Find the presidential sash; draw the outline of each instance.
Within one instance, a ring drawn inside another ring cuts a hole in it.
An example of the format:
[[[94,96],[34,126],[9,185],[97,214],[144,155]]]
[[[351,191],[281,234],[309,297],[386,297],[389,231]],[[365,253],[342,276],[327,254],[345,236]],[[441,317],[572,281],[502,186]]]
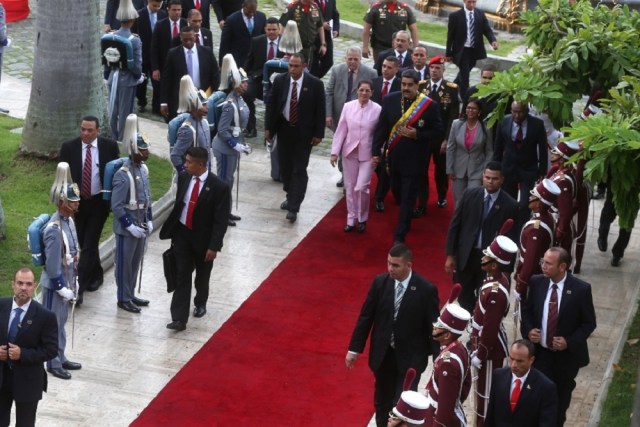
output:
[[[403,136],[400,133],[400,128],[404,126],[411,126],[420,118],[422,114],[429,106],[432,102],[432,99],[421,93],[419,93],[415,100],[394,125],[391,130],[386,147],[386,158],[388,158],[397,144]]]

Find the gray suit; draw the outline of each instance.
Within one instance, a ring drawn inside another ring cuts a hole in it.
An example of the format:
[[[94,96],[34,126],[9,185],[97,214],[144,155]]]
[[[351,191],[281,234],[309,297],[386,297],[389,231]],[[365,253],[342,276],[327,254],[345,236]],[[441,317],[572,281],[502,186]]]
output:
[[[447,144],[446,159],[446,175],[453,175],[457,178],[452,181],[453,196],[456,204],[461,199],[465,189],[470,188],[478,187],[482,185],[482,174],[488,162],[492,160],[493,154],[492,134],[491,129],[487,129],[482,122],[478,121],[475,136],[469,149],[467,149],[465,142],[465,134],[467,129],[466,120],[461,119],[457,119],[452,124]]]
[[[112,69],[109,75],[108,84],[110,95],[109,105],[111,110],[110,113],[110,129],[112,137],[118,140],[122,140],[124,130],[124,126],[127,116],[133,112],[135,94],[139,79],[142,73],[142,43],[140,39],[137,35],[132,35],[130,29],[126,28],[121,28],[114,33],[130,40],[132,45],[133,51],[134,64],[131,70],[126,70]],[[117,82],[113,80],[117,78]]]
[[[118,302],[131,302],[134,296],[135,286],[139,268],[144,252],[146,238],[135,238],[126,228],[131,225],[145,227],[152,218],[151,211],[151,199],[148,170],[146,166],[134,165],[132,160],[127,160],[119,170],[114,174],[111,207],[114,214],[113,231],[116,236],[115,275],[117,290],[117,296]],[[129,172],[134,180],[135,197],[132,201]]]
[[[325,99],[326,111],[326,116],[333,118],[333,130],[335,131],[344,105],[347,100],[348,79],[349,73],[346,63],[336,65],[331,68],[330,78],[326,88],[326,95]],[[377,77],[377,73],[370,67],[361,64],[354,78],[351,101],[357,99],[357,86],[359,81],[366,80],[371,81]]]
[[[184,156],[189,147],[194,146],[198,146],[206,149],[209,154],[208,169],[211,170],[211,140],[209,124],[206,119],[200,119],[191,115],[191,117],[183,122],[182,126],[178,129],[176,142],[171,151],[170,158],[172,163],[179,173],[184,170]],[[196,130],[196,140],[194,145],[194,137],[193,130]]]

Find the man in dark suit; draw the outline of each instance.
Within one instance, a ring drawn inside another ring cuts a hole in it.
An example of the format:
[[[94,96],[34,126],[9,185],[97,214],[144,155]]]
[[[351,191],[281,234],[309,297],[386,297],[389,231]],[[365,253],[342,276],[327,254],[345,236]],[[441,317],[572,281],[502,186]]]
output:
[[[257,133],[256,127],[255,104],[255,98],[263,100],[263,70],[265,62],[276,58],[282,58],[285,54],[279,50],[280,37],[279,36],[279,27],[278,18],[271,17],[266,20],[264,31],[266,33],[252,38],[248,54],[245,61],[244,68],[248,75],[249,79],[249,86],[243,97],[249,108],[250,114],[247,129],[247,137],[255,137]]]
[[[152,79],[158,82],[161,82],[161,72],[165,64],[166,57],[171,45],[173,37],[179,35],[181,28],[187,25],[186,20],[181,18],[181,14],[182,8],[180,0],[169,0],[168,5],[168,17],[157,22],[153,32],[151,48],[151,55],[150,59],[152,74]]]
[[[494,154],[494,160],[502,162],[505,179],[503,189],[515,199],[519,200],[517,228],[519,231],[529,218],[531,214],[528,208],[528,197],[536,182],[546,176],[548,165],[548,153],[546,132],[542,120],[530,115],[526,104],[522,102],[513,102],[511,106],[511,115],[506,115],[499,127],[495,141]]]
[[[78,267],[78,279],[79,287],[77,304],[82,304],[84,290],[95,291],[103,284],[103,271],[99,256],[99,241],[102,231],[110,210],[110,203],[103,199],[103,190],[105,166],[109,162],[119,157],[119,151],[118,144],[113,140],[99,136],[99,120],[92,116],[87,116],[82,119],[80,129],[80,137],[63,143],[60,150],[58,160],[69,164],[73,181],[84,189],[83,176],[90,176],[91,180],[89,186],[90,192],[82,194],[78,210],[74,218],[82,255],[79,260]],[[86,156],[89,150],[90,154],[88,161]],[[88,168],[87,175],[83,173]]]
[[[209,294],[209,281],[214,259],[223,246],[223,239],[227,229],[230,200],[230,191],[228,186],[208,170],[208,151],[201,147],[191,147],[186,151],[185,170],[178,176],[176,200],[172,212],[160,231],[160,239],[170,239],[176,253],[177,283],[171,302],[172,323],[167,324],[167,328],[177,331],[185,330],[188,321],[191,290],[191,278],[195,266],[196,271],[194,283],[196,291],[194,300],[195,308],[193,312],[194,317],[199,318],[206,314],[206,305]]]
[[[31,269],[24,267],[16,271],[12,284],[14,298],[4,298],[0,300],[0,385],[0,425],[10,426],[11,408],[15,400],[17,426],[34,426],[38,403],[42,398],[42,392],[47,390],[47,376],[43,363],[55,357],[58,350],[58,328],[55,315],[32,298],[37,286],[34,273]]]
[[[412,55],[413,51],[409,48],[410,40],[409,32],[403,31],[398,31],[395,35],[393,41],[394,48],[385,50],[379,53],[374,67],[379,75],[382,75],[382,65],[385,59],[392,56],[398,59],[398,68],[401,72],[404,69],[413,69],[413,64]]]
[[[192,10],[196,10],[200,12],[202,17],[202,26],[208,30],[210,30],[210,16],[211,0],[181,0],[182,6],[182,18],[183,18],[188,20],[189,14]]]
[[[532,367],[536,358],[534,354],[534,346],[529,340],[517,340],[511,346],[509,352],[509,367],[497,369],[493,372],[490,395],[484,427],[555,427],[557,410],[556,387],[553,382],[537,369]]]
[[[240,66],[245,63],[251,44],[252,37],[256,37],[265,33],[266,16],[263,12],[257,11],[257,0],[244,0],[243,5],[241,10],[233,13],[226,19],[224,27],[221,33],[219,55],[219,61],[222,62],[222,58],[228,53],[232,54],[236,63]]]
[[[483,59],[487,57],[483,41],[483,37],[487,38],[494,50],[498,49],[498,43],[494,34],[484,13],[476,7],[477,0],[464,0],[464,7],[449,16],[446,49],[446,56],[448,60],[452,60],[460,69],[455,81],[460,87],[460,93],[465,94],[469,87],[469,75],[477,60]]]
[[[187,25],[193,28],[196,44],[213,49],[213,36],[210,30],[202,27],[202,13],[196,9],[193,9],[189,11],[187,19]],[[173,36],[171,47],[176,47],[181,45],[181,40],[179,35],[174,38]]]
[[[388,273],[379,275],[374,279],[362,308],[351,339],[345,361],[348,369],[352,369],[355,365],[359,354],[364,351],[367,338],[371,333],[369,356],[369,366],[375,377],[374,403],[376,411],[376,423],[378,427],[387,425],[388,414],[400,397],[406,372],[411,367],[418,373],[410,388],[416,390],[421,374],[427,367],[428,359],[435,345],[432,340],[433,323],[438,319],[439,300],[437,290],[433,284],[412,271],[412,252],[405,244],[397,244],[390,249],[387,260]]]
[[[334,63],[333,59],[334,53],[333,42],[333,38],[338,37],[340,29],[340,17],[335,0],[318,0],[317,2],[320,8],[324,20],[323,25],[324,33],[324,39],[326,43],[326,53],[322,56],[317,48],[313,56],[315,59],[310,66],[310,73],[319,78],[323,78],[330,70]],[[318,36],[315,43],[317,47],[321,46],[321,42]]]
[[[400,205],[398,224],[393,236],[394,242],[403,242],[410,229],[412,214],[416,201],[420,178],[426,168],[429,146],[433,140],[442,140],[444,130],[437,103],[418,91],[419,81],[419,74],[413,69],[402,72],[401,91],[388,94],[382,101],[382,109],[374,133],[372,152],[372,162],[377,166],[384,155],[390,175],[392,191],[396,200]]]
[[[153,31],[157,22],[167,17],[167,12],[161,9],[162,4],[162,0],[149,0],[147,6],[137,11],[139,16],[131,30],[133,34],[138,34],[142,43],[142,71],[145,76],[145,80],[137,86],[136,96],[138,100],[139,111],[144,113],[147,103],[147,86],[152,73],[151,60],[151,50]],[[160,82],[152,79],[151,80],[153,90],[152,107],[152,112],[156,114],[160,113]]]
[[[555,383],[558,391],[557,425],[562,426],[566,419],[566,411],[570,405],[572,392],[576,385],[575,379],[580,368],[589,365],[589,356],[587,340],[596,327],[596,318],[590,285],[572,275],[568,270],[571,263],[571,255],[565,250],[559,247],[552,247],[545,253],[542,263],[543,275],[533,275],[529,281],[529,294],[526,302],[522,309],[521,334],[536,345],[536,359],[533,365]]]
[[[229,15],[240,10],[242,6],[242,0],[212,0],[212,6],[214,10],[218,24],[220,29],[224,29],[225,21]]]
[[[195,33],[191,27],[187,26],[181,29],[180,36],[183,45],[173,48],[168,52],[161,80],[161,113],[167,122],[177,115],[180,80],[186,74],[190,75],[196,88],[208,92],[213,92],[220,84],[220,74],[218,64],[211,49],[195,44]],[[189,61],[193,69],[190,70]],[[199,74],[196,79],[196,70]]]
[[[468,311],[473,311],[476,301],[476,293],[485,278],[481,268],[482,249],[489,246],[507,219],[515,220],[517,213],[517,202],[500,188],[504,179],[500,162],[490,161],[483,174],[483,186],[466,190],[457,205],[449,225],[446,246],[446,254],[445,271],[450,275],[454,276],[454,281],[462,285],[462,290],[458,299],[460,305]],[[515,241],[518,233],[513,226],[506,236]],[[513,271],[511,265],[506,271]]]
[[[276,135],[283,188],[287,195],[280,208],[288,211],[286,217],[289,222],[295,222],[302,202],[305,196],[308,181],[307,168],[312,147],[319,144],[324,136],[325,124],[325,95],[323,82],[305,71],[306,60],[302,54],[297,53],[290,56],[288,65],[289,73],[282,73],[275,78],[266,111],[265,124],[265,138],[268,142]]]

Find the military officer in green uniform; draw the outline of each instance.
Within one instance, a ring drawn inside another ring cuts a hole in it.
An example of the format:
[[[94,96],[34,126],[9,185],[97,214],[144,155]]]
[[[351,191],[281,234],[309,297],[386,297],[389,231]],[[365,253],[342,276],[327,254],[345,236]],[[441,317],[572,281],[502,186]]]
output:
[[[288,4],[286,9],[279,21],[281,26],[284,28],[289,20],[294,20],[297,24],[300,37],[302,42],[303,48],[302,52],[307,60],[307,64],[313,64],[313,52],[317,49],[314,45],[317,36],[319,37],[320,43],[319,53],[322,57],[326,52],[326,45],[325,34],[323,26],[324,21],[322,12],[317,3],[312,0],[297,0]]]
[[[410,29],[413,46],[419,45],[419,36],[415,16],[412,9],[405,3],[393,0],[385,0],[373,3],[367,12],[364,18],[364,25],[362,39],[363,43],[362,47],[363,57],[369,58],[369,41],[373,50],[371,58],[375,61],[377,59],[375,55],[384,50],[392,48],[392,42],[393,36],[397,31]]]

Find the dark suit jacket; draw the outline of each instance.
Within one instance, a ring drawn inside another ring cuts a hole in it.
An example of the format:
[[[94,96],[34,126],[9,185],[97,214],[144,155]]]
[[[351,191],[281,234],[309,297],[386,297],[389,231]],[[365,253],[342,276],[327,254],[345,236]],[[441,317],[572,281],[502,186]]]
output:
[[[193,215],[192,224],[198,240],[196,244],[203,254],[209,249],[217,252],[222,249],[224,236],[228,225],[228,220],[230,200],[230,190],[227,184],[218,179],[213,173],[209,173],[199,196]],[[184,198],[192,177],[187,172],[182,172],[178,178],[176,200],[172,211],[160,230],[160,239],[172,239],[175,228],[178,224],[180,216],[184,207]]]
[[[480,225],[482,229],[482,237],[481,248],[483,249],[489,246],[506,220],[510,218],[515,221],[517,217],[517,203],[509,194],[501,190],[486,219],[482,223],[482,218],[484,206],[484,187],[466,189],[461,199],[457,205],[449,225],[446,247],[446,255],[452,255],[456,257],[456,269],[463,270],[466,266],[469,256],[477,241]],[[517,242],[516,226],[512,228],[506,236]]]
[[[147,7],[138,10],[139,16],[131,30],[131,33],[138,34],[142,42],[142,64],[143,70],[151,70],[151,52],[152,38],[153,34],[151,30],[151,24],[149,16],[149,11]],[[167,18],[167,12],[161,9],[157,13],[156,25],[161,20]]]
[[[203,22],[202,23],[202,27],[210,30],[210,16],[211,0],[200,0],[201,6],[200,11],[202,15]],[[181,0],[182,6],[182,18],[187,19],[189,11],[195,8],[195,0]]]
[[[263,34],[252,38],[249,51],[244,64],[244,68],[250,79],[262,82],[264,64],[267,60],[268,45],[269,41],[266,34]],[[275,51],[275,58],[282,58],[285,54],[278,49]],[[242,66],[239,63],[238,66]]]
[[[448,32],[446,48],[446,56],[453,58],[454,64],[459,64],[464,51],[464,46],[467,36],[466,10],[463,6],[463,8],[449,15],[448,26]],[[473,58],[475,60],[483,59],[487,57],[483,36],[491,43],[497,40],[484,13],[476,7],[474,10],[474,27],[475,33],[474,37]]]
[[[383,51],[379,53],[374,66],[379,76],[383,75],[382,74],[382,65],[384,61],[387,57],[392,56],[397,58],[397,56],[393,48],[389,49]],[[413,68],[413,64],[411,54],[412,56],[412,49],[408,49],[404,58],[403,63],[399,70],[402,70],[408,68]]]
[[[325,127],[325,97],[324,86],[321,80],[313,76],[309,73],[305,72],[302,85],[298,93],[298,127],[301,132],[301,140],[305,143],[314,137],[323,138]],[[275,135],[281,126],[288,126],[282,114],[287,101],[290,83],[290,73],[282,73],[275,78],[272,89],[270,98],[266,109],[265,126],[265,130],[270,131],[271,135]]]
[[[183,45],[170,49],[166,59],[165,65],[161,75],[161,103],[167,103],[170,117],[175,117],[179,100],[179,95],[180,79],[187,74],[187,66]],[[200,75],[200,89],[206,91],[210,88],[213,92],[219,87],[220,79],[220,74],[217,62],[211,49],[198,45],[194,45],[198,52],[198,56]]]
[[[172,35],[172,26],[169,17],[156,22],[156,26],[153,33],[151,48],[151,56],[150,60],[151,64],[151,70],[157,70],[162,71],[165,63],[166,57],[171,46],[173,36]],[[187,25],[186,20],[181,18],[178,27],[181,28]]]
[[[494,160],[502,162],[505,181],[515,179],[520,182],[534,181],[546,175],[548,166],[548,156],[547,139],[543,121],[530,115],[526,117],[527,129],[521,148],[517,149],[511,135],[513,123],[512,115],[508,115],[503,120],[498,130],[496,137],[494,152]]]
[[[257,11],[254,16],[254,23],[253,30],[250,34],[244,20],[241,10],[231,14],[226,20],[221,33],[219,55],[220,64],[226,54],[231,53],[238,67],[242,67],[246,60],[251,44],[251,38],[265,33],[266,20],[266,16],[263,12]]]
[[[557,354],[566,353],[565,361],[573,366],[582,367],[587,366],[589,362],[587,339],[596,327],[596,318],[590,284],[575,277],[571,273],[567,273],[561,298],[557,324],[556,335],[564,337],[567,343],[567,350]],[[521,333],[523,337],[527,338],[530,331],[535,328],[542,329],[542,321],[544,305],[550,280],[541,275],[533,275],[529,281],[529,294],[525,304],[522,309]],[[540,344],[536,344],[537,349],[541,348]]]
[[[58,327],[55,315],[33,299],[21,323],[14,344],[21,348],[21,360],[13,362],[13,380],[11,384],[13,397],[16,402],[36,402],[42,398],[42,393],[47,387],[47,376],[43,363],[52,359],[58,354]],[[9,320],[12,304],[12,298],[2,298],[0,302],[0,345],[7,345],[9,324]],[[0,385],[2,382],[5,362],[0,362]]]
[[[433,101],[412,126],[417,129],[417,139],[402,137],[396,145],[391,154],[390,161],[392,170],[401,170],[404,175],[420,175],[427,167],[429,145],[434,141],[443,141],[444,130],[437,102]],[[372,156],[379,156],[383,145],[388,141],[391,129],[398,121],[402,115],[401,104],[402,92],[392,92],[385,96],[381,103],[382,109],[374,133]]]
[[[120,21],[116,19],[117,11],[119,7],[120,0],[107,0],[106,5],[104,23],[110,25],[112,30],[116,30],[120,28]],[[146,7],[146,0],[133,0],[132,2],[135,9],[138,10]]]
[[[381,94],[384,80],[382,76],[380,76],[375,79],[371,82],[373,83],[371,100],[381,105],[382,101]],[[388,91],[388,93],[400,91],[401,87],[401,79],[396,76],[393,81]]]
[[[394,335],[398,371],[404,372],[412,366],[419,373],[423,372],[427,365],[428,356],[432,353],[432,335],[433,325],[439,314],[439,305],[438,292],[434,285],[420,276],[414,271],[406,289],[399,309],[396,321],[393,321],[395,292],[395,281],[387,274],[378,275],[372,283],[356,324],[349,346],[349,352],[363,353],[367,339],[371,332],[369,359],[369,367],[374,372],[379,369],[390,343],[392,331]]]
[[[212,6],[216,15],[217,21],[219,22],[226,19],[229,15],[235,12],[240,10],[242,6],[242,0],[212,0]]]
[[[511,412],[510,401],[512,373],[509,367],[493,370],[490,395],[484,427],[556,427],[557,405],[556,385],[548,378],[535,368],[531,368],[525,382],[521,387],[521,393],[514,412]]]
[[[201,28],[200,32],[201,34],[201,38],[200,42],[201,46],[207,47],[213,49],[213,39],[212,32],[205,28]],[[171,48],[176,47],[182,45],[181,40],[179,35],[172,38]]]
[[[82,174],[83,170],[82,153],[82,141],[79,137],[63,143],[59,153],[58,161],[68,163],[70,168],[73,181],[82,189]],[[111,161],[119,158],[119,150],[117,142],[108,138],[98,136],[99,172],[101,183],[103,185],[104,173],[106,164]]]

